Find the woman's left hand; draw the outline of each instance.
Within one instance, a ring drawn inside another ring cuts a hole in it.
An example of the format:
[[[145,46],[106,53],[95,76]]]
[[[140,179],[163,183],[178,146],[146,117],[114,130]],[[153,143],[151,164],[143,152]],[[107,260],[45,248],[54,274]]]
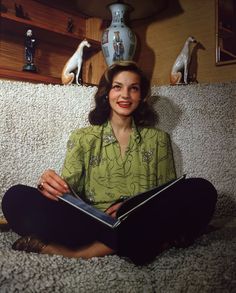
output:
[[[117,203],[108,208],[106,211],[107,214],[114,218],[116,218],[116,215],[117,211],[119,208],[119,207],[124,203],[121,202]]]

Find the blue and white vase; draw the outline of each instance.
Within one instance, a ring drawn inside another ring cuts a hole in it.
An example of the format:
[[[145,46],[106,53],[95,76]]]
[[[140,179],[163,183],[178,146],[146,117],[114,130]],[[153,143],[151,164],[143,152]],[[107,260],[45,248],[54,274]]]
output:
[[[114,3],[108,6],[112,14],[112,21],[110,26],[103,32],[102,39],[102,49],[104,57],[108,66],[117,61],[126,60],[132,60],[136,49],[136,37],[129,27],[125,26],[124,19],[125,14],[129,7],[128,5],[121,3]]]

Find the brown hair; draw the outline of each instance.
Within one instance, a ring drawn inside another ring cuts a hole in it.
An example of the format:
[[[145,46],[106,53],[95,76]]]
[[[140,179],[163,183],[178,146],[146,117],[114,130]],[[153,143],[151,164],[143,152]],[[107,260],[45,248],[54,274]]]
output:
[[[89,114],[89,122],[93,125],[101,125],[109,119],[111,110],[108,98],[109,91],[111,90],[113,79],[115,75],[123,71],[128,71],[133,72],[139,75],[140,79],[141,95],[141,101],[139,105],[132,115],[137,126],[152,126],[156,123],[157,117],[155,112],[148,102],[148,98],[150,94],[150,83],[149,81],[135,62],[131,61],[120,61],[113,64],[105,71],[100,80],[97,91],[95,95],[95,107]]]

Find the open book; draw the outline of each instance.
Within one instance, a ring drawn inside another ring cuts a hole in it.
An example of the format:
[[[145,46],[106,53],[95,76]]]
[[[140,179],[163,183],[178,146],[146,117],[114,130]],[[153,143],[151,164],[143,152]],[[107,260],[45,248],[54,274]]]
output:
[[[180,182],[185,179],[185,175],[182,176],[165,184],[147,191],[136,195],[125,200],[124,201],[117,211],[116,218],[113,218],[109,215],[88,204],[81,199],[70,194],[64,194],[58,198],[78,209],[78,212],[81,212],[105,225],[106,226],[114,229],[120,225],[128,217],[138,209],[145,206],[146,203],[153,200],[161,193],[165,190],[172,187]]]

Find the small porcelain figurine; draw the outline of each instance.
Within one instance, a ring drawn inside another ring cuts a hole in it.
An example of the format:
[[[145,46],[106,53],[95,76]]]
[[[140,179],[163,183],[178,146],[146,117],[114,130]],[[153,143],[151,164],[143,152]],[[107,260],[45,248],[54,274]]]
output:
[[[28,71],[35,72],[37,71],[36,67],[34,64],[35,49],[36,45],[36,40],[33,35],[33,33],[31,29],[28,29],[26,33],[25,42],[24,41],[25,51],[25,59],[26,63],[23,68],[24,71]]]
[[[88,47],[90,47],[91,46],[85,38],[79,45],[77,49],[70,59],[67,62],[64,67],[62,71],[61,78],[63,84],[71,84],[74,80],[75,76],[76,75],[72,72],[77,69],[76,78],[76,84],[80,84],[79,80],[79,76],[81,69],[83,58],[83,50],[85,46]]]
[[[70,17],[69,16],[67,23],[67,32],[69,33],[73,33],[74,26],[73,19]]]
[[[28,19],[29,21],[30,18],[28,14],[29,13],[24,12],[23,8],[21,4],[17,5],[16,3],[14,4],[15,10],[15,16],[18,17],[25,19]]]
[[[187,84],[188,82],[188,71],[189,63],[191,58],[190,45],[192,43],[197,43],[196,39],[194,37],[190,36],[191,37],[188,37],[180,53],[177,57],[171,71],[170,79],[170,83],[173,85],[178,84]]]
[[[22,5],[17,5],[16,3],[14,4],[15,8],[15,14],[16,16],[21,18],[25,18],[25,17]]]

